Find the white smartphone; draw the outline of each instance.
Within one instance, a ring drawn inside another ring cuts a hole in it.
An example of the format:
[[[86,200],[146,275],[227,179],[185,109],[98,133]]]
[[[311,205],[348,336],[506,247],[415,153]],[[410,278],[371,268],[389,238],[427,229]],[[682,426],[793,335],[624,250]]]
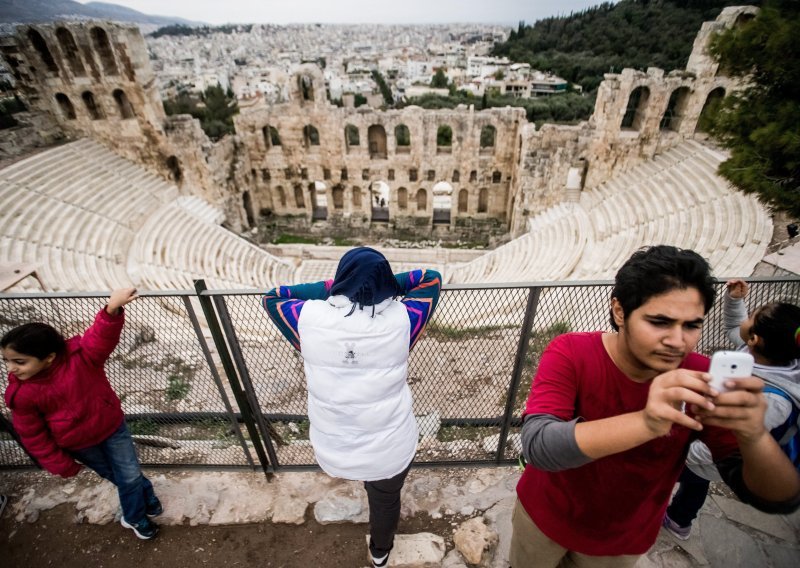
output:
[[[739,351],[718,351],[713,354],[710,365],[709,372],[712,376],[710,385],[720,393],[728,391],[724,384],[728,379],[746,378],[752,375],[754,360],[751,354]]]

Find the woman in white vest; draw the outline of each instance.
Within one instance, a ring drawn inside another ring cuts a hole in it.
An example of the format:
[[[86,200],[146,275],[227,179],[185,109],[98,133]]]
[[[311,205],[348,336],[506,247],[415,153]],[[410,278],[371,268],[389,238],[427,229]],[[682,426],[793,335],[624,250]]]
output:
[[[319,465],[328,475],[365,482],[370,510],[370,553],[374,567],[386,566],[400,517],[400,492],[416,451],[418,434],[412,406],[412,396],[406,381],[409,354],[436,308],[441,284],[441,275],[433,270],[421,269],[395,275],[382,253],[367,247],[359,247],[342,256],[333,280],[316,283],[277,287],[263,296],[262,305],[282,333],[303,356],[307,381],[310,439]]]

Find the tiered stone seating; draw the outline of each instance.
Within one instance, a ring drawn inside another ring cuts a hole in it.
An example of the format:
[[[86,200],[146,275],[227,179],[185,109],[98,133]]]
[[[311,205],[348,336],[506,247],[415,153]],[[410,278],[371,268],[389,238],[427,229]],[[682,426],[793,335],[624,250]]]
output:
[[[450,281],[454,283],[610,279],[626,259],[639,247],[656,244],[669,244],[695,250],[708,259],[717,275],[749,275],[762,257],[771,238],[772,224],[768,214],[755,198],[733,190],[727,182],[716,175],[716,170],[724,155],[695,141],[687,141],[633,168],[596,188],[582,192],[579,204],[562,204],[540,214],[529,223],[529,232],[489,253],[452,271]]]
[[[454,283],[467,282],[501,282],[559,280],[565,278],[574,268],[586,243],[591,239],[591,225],[583,207],[575,203],[562,203],[529,220],[529,231],[521,237],[469,263],[463,265],[452,271],[450,281]]]
[[[178,196],[178,189],[140,166],[118,156],[103,146],[87,138],[51,149],[15,163],[0,171],[0,263],[34,263],[46,289],[52,291],[101,291],[116,287],[131,285],[152,289],[190,288],[192,279],[204,277],[215,287],[251,288],[293,281],[293,267],[220,227],[224,214],[198,197]],[[142,251],[141,246],[153,246],[150,251]],[[147,258],[142,266],[138,258]]]
[[[218,225],[202,219],[186,209],[176,200],[159,209],[136,234],[128,261],[129,272],[135,273],[142,285],[151,289],[193,289],[194,280],[204,278],[208,287],[218,289],[267,289],[277,283],[291,283],[295,267],[275,257]]]

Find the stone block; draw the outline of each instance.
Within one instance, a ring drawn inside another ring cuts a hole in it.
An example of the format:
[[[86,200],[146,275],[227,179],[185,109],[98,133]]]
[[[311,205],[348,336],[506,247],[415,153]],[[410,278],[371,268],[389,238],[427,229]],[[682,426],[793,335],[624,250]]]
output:
[[[488,561],[490,561],[498,541],[498,536],[496,532],[486,525],[482,517],[476,517],[461,524],[456,530],[453,537],[456,548],[464,558],[468,564],[486,566]]]
[[[402,535],[395,535],[394,547],[389,557],[387,568],[441,568],[446,549],[444,539],[437,535],[430,533],[416,533],[418,534]],[[368,548],[369,544],[369,535],[366,535],[367,561],[371,562]]]

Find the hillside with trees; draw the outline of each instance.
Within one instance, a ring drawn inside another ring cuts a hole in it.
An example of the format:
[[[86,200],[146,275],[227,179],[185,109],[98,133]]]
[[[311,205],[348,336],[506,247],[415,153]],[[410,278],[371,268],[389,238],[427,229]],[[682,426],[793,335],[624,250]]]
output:
[[[667,70],[684,69],[695,38],[703,22],[714,20],[725,6],[763,4],[758,0],[622,0],[616,4],[609,2],[566,16],[543,19],[530,26],[521,22],[516,31],[512,31],[507,41],[494,47],[493,55],[507,57],[515,62],[527,62],[535,69],[551,72],[581,86],[588,92],[594,91],[602,80],[604,73],[620,71],[624,68],[638,68],[657,67]]]
[[[712,118],[711,132],[731,151],[731,157],[720,165],[719,173],[745,192],[756,194],[761,201],[796,218],[800,217],[800,92],[800,3],[795,0],[768,0],[756,18],[715,38],[710,48],[729,75],[749,80],[749,86],[724,98],[717,113]]]

